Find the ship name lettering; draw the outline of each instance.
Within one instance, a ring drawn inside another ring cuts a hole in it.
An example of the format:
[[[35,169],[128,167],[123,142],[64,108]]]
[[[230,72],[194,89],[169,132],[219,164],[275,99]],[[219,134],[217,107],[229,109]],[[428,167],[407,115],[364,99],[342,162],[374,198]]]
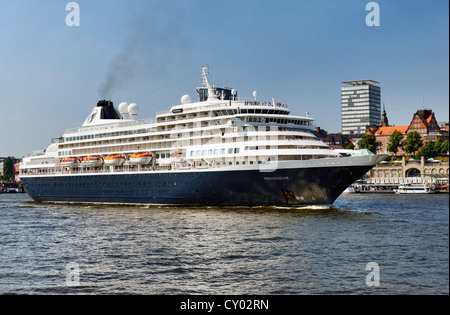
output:
[[[289,180],[289,177],[287,176],[280,176],[276,177],[264,177],[264,180],[268,181],[273,180]]]

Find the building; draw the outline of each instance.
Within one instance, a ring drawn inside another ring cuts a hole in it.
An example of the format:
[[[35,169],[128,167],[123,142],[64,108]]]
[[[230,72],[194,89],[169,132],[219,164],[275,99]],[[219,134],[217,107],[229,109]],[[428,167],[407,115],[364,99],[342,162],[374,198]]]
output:
[[[411,159],[407,161],[404,156],[401,161],[396,161],[399,163],[387,164],[381,164],[376,166],[367,173],[367,176],[371,184],[377,184],[381,186],[387,186],[408,183],[431,183],[448,185],[449,175],[449,162],[440,162],[436,160],[430,161],[422,157],[420,161]]]
[[[365,134],[373,134],[380,143],[377,153],[380,154],[390,154],[387,150],[390,135],[395,131],[399,131],[403,133],[405,140],[407,133],[414,131],[418,132],[421,136],[423,143],[425,144],[429,141],[436,141],[439,137],[442,141],[449,140],[449,133],[439,125],[432,110],[430,109],[423,109],[415,112],[409,125],[397,126],[390,126],[386,125],[387,121],[387,116],[385,110],[383,112],[383,118],[379,125],[372,126],[368,126]],[[405,153],[400,146],[398,154],[403,154]]]
[[[366,127],[372,125],[379,125],[381,118],[381,91],[377,81],[369,80],[361,80],[357,81],[350,81],[342,82],[348,86],[341,87],[341,126],[342,134],[350,136],[354,138],[361,136],[366,133]]]
[[[417,131],[421,136],[423,140],[424,144],[429,141],[435,141],[439,138],[444,141],[449,139],[444,139],[439,125],[432,110],[430,109],[422,109],[424,110],[419,110],[415,113],[411,122],[408,129],[408,132]]]
[[[389,123],[385,107],[383,104],[383,110],[382,114],[381,123],[380,122],[381,127],[385,127],[389,126]]]
[[[315,131],[313,131],[314,135],[333,149],[345,149],[351,142],[350,138],[348,136],[344,135],[341,133],[329,133],[317,126]]]
[[[448,135],[449,131],[449,121],[446,121],[442,122],[438,122],[438,124],[440,127],[441,132],[445,133],[445,131]]]
[[[4,162],[6,161],[7,157],[0,157],[0,176],[1,178],[4,174]],[[14,166],[19,163],[19,159],[14,158],[16,157],[11,157],[13,166],[13,172],[15,172]]]

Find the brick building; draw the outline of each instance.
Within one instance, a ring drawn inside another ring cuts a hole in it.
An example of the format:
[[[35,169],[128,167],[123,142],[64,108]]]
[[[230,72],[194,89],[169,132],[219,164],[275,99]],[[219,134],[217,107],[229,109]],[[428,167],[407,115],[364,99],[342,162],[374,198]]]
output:
[[[414,131],[418,132],[421,136],[424,144],[430,141],[436,141],[439,137],[442,141],[449,140],[449,132],[447,131],[439,125],[432,110],[428,109],[417,110],[409,125],[399,126],[391,126],[387,125],[387,116],[384,109],[383,113],[383,117],[379,126],[368,126],[366,129],[366,134],[373,134],[380,143],[377,153],[380,154],[390,154],[387,150],[390,135],[395,131],[399,131],[403,133],[405,140],[407,133]],[[399,148],[398,154],[404,154],[402,148]]]

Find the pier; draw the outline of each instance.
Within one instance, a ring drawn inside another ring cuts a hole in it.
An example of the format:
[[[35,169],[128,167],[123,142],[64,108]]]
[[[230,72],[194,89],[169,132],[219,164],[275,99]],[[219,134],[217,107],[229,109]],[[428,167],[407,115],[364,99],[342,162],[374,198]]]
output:
[[[422,157],[420,161],[416,160],[409,160],[408,162],[404,156],[402,160],[395,163],[388,163],[380,164],[375,167],[366,174],[366,179],[357,181],[352,185],[357,192],[368,193],[394,193],[394,189],[403,184],[428,184],[436,187],[436,192],[448,193],[449,177],[449,163],[436,160],[426,160]]]

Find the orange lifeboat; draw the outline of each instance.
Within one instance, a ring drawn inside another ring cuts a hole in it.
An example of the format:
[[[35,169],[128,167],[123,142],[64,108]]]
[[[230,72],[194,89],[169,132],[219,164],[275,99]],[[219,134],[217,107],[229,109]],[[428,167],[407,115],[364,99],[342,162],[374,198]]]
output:
[[[105,165],[112,166],[119,166],[123,164],[125,160],[125,158],[123,155],[119,154],[114,154],[116,155],[109,155],[104,158],[104,161]]]
[[[98,167],[102,165],[103,163],[103,159],[99,156],[88,156],[90,157],[86,157],[82,158],[81,163],[83,165],[87,167]]]
[[[173,152],[169,155],[173,158],[178,158],[183,156],[183,152],[181,151],[176,151],[174,152]]]
[[[145,165],[150,163],[153,157],[152,153],[144,152],[142,153],[136,153],[130,156],[130,161],[132,164]]]
[[[79,162],[79,160],[77,158],[73,157],[70,157],[61,159],[60,160],[59,162],[62,167],[75,168],[78,166]]]

